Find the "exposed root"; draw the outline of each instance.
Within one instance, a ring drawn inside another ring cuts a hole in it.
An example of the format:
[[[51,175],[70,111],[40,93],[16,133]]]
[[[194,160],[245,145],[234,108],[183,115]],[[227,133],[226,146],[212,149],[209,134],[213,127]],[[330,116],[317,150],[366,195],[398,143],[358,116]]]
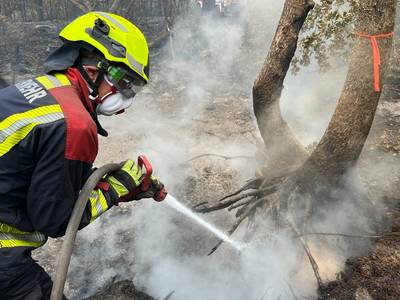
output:
[[[220,204],[208,207],[204,206],[209,202],[204,202],[197,204],[193,207],[193,210],[200,213],[207,213],[212,211],[221,210],[235,204],[239,201],[251,197],[255,197],[257,198],[266,196],[271,194],[277,191],[278,185],[280,183],[287,177],[285,176],[281,176],[266,180],[265,177],[257,177],[253,179],[248,181],[245,185],[236,191],[224,197],[219,200]],[[252,203],[252,198],[250,200],[233,208],[228,209],[230,210]]]
[[[250,180],[242,187],[236,191],[226,196],[219,200],[220,202],[226,199],[237,195],[244,191],[246,191],[252,189],[258,189],[265,180],[265,178],[263,177],[257,177],[255,178]]]
[[[231,198],[231,199],[225,202],[219,203],[217,205],[208,207],[203,207],[201,208],[197,206],[194,210],[199,213],[206,213],[223,209],[228,207],[243,199],[244,199],[258,195],[261,192],[257,191],[251,191]]]
[[[265,197],[260,199],[256,201],[251,205],[247,205],[240,210],[243,210],[240,216],[237,216],[238,218],[227,234],[230,236],[232,235],[244,220],[252,215],[258,207],[264,203],[265,203],[266,199]],[[208,256],[214,253],[219,247],[223,242],[223,240],[220,240],[212,249],[208,255]]]
[[[220,210],[226,208],[229,210],[238,209],[236,213],[237,220],[230,229],[227,234],[230,236],[234,233],[244,220],[249,219],[249,225],[246,233],[251,235],[256,230],[250,224],[254,218],[257,208],[266,207],[264,214],[272,214],[276,220],[279,227],[280,212],[282,208],[289,214],[288,216],[295,214],[297,204],[297,188],[291,191],[290,195],[282,205],[282,201],[281,197],[275,197],[271,195],[278,191],[278,186],[287,179],[287,175],[277,177],[267,180],[263,177],[256,178],[250,181],[237,191],[221,199],[218,204],[210,207],[198,208],[195,211],[205,213]],[[308,235],[318,235],[318,233],[300,234],[295,224],[294,220],[285,225],[296,234],[295,235],[299,240],[307,256],[314,273],[319,289],[324,285],[319,272],[319,268],[303,236]],[[211,250],[208,255],[213,254],[220,246],[224,242],[221,239]],[[311,204],[306,201],[305,206],[306,212],[311,208]]]
[[[287,177],[287,173],[286,175],[278,176],[267,179],[264,177],[257,177],[247,182],[243,187],[219,200],[219,203],[213,206],[206,206],[207,202],[203,202],[198,204],[193,208],[195,212],[204,213],[221,210],[226,208],[230,211],[238,208],[235,215],[238,218],[231,228],[228,232],[228,235],[232,235],[245,219],[249,219],[249,223],[253,219],[257,208],[268,204],[267,213],[273,211],[277,205],[278,199],[271,200],[270,195],[274,194],[278,189],[280,183],[282,183]],[[210,255],[216,251],[223,242],[223,240],[221,240],[213,247],[208,255]]]
[[[230,211],[234,209],[238,208],[242,206],[247,205],[254,201],[256,198],[254,197],[252,198],[250,198],[250,199],[243,202],[232,205],[228,208],[228,211]]]
[[[240,205],[238,207],[252,203],[260,197],[264,197],[273,193],[277,190],[277,186],[273,186],[273,187],[260,190],[244,192],[243,194],[237,195],[232,197],[226,201],[225,202],[221,202],[214,206],[207,207],[203,207],[201,208],[199,204],[194,207],[194,211],[197,212],[202,213],[206,213],[223,209],[231,206],[244,199],[251,198],[251,199]]]

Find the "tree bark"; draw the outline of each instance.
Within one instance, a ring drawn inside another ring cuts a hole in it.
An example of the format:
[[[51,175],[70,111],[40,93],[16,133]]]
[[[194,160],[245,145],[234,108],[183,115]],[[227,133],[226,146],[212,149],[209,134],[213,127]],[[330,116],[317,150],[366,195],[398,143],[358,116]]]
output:
[[[374,117],[381,93],[374,90],[373,56],[370,38],[355,36],[355,42],[350,57],[348,74],[338,104],[331,120],[322,138],[314,151],[302,168],[303,169],[316,167],[318,172],[334,183],[357,162],[370,130]],[[386,34],[394,31],[396,4],[396,0],[363,0],[358,2],[358,9],[355,32],[361,32],[371,35]],[[380,72],[382,81],[386,72],[392,48],[392,37],[378,38],[381,59]]]
[[[266,166],[281,169],[286,169],[289,167],[297,166],[305,161],[307,156],[303,146],[299,143],[286,122],[283,120],[279,105],[280,96],[283,89],[283,82],[285,78],[291,62],[296,50],[300,31],[308,14],[312,9],[314,5],[313,0],[286,0],[278,27],[267,57],[260,73],[253,86],[253,104],[258,126],[265,144],[269,158]]]

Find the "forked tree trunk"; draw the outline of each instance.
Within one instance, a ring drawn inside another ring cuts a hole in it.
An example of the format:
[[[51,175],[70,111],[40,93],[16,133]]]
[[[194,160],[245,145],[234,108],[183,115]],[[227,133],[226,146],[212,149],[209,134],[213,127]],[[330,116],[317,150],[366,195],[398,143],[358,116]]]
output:
[[[312,170],[316,171],[316,176],[322,175],[334,184],[349,168],[355,164],[361,153],[372,124],[381,92],[374,90],[374,62],[371,41],[368,37],[356,37],[349,61],[349,68],[345,84],[335,112],[326,131],[316,149],[299,170],[298,174],[308,174]],[[305,0],[286,0],[280,22],[268,56],[253,88],[254,109],[260,131],[269,154],[275,168],[284,168],[294,166],[306,158],[304,150],[294,136],[287,124],[283,119],[279,107],[279,99],[283,86],[283,82],[296,49],[299,32],[313,4]],[[356,2],[357,8],[355,32],[360,32],[370,35],[377,35],[393,32],[394,28],[396,4],[396,0],[365,0]],[[392,37],[377,38],[380,52],[380,69],[381,87],[387,67],[392,47]]]
[[[326,131],[316,148],[302,168],[304,170],[309,168],[316,167],[318,172],[334,184],[348,170],[357,162],[370,130],[379,100],[381,92],[374,90],[374,62],[370,38],[356,36],[354,45],[350,56],[348,74],[336,109]],[[396,0],[363,0],[358,2],[355,32],[361,32],[370,35],[377,35],[390,33],[394,30],[396,6]],[[378,38],[381,60],[380,69],[381,87],[387,68],[392,48],[393,37]]]
[[[237,220],[228,233],[234,233],[245,219],[253,220],[258,208],[263,207],[265,215],[272,215],[278,225],[282,225],[297,235],[309,225],[314,217],[320,218],[321,207],[326,213],[325,203],[331,203],[335,196],[332,192],[338,187],[337,183],[344,173],[355,164],[361,152],[371,127],[381,92],[374,89],[373,63],[371,41],[367,38],[357,38],[350,56],[348,75],[334,115],[323,137],[315,150],[302,166],[296,169],[283,174],[258,177],[248,182],[237,191],[223,198],[214,206],[197,206],[196,211],[205,213],[226,208],[230,210],[236,209]],[[271,50],[253,89],[255,112],[262,136],[269,152],[277,145],[282,150],[286,145],[293,153],[301,154],[301,150],[280,114],[278,102],[283,80],[295,51],[299,31],[311,7],[310,2],[286,0],[284,10]],[[357,0],[358,10],[356,17],[356,30],[368,34],[384,34],[393,32],[395,18],[396,0]],[[392,46],[392,37],[386,37],[379,40],[381,61],[380,68],[382,80],[386,71]],[[319,284],[322,283],[316,264],[307,248],[307,244],[303,241],[303,246],[308,255]],[[257,226],[248,226],[250,238],[254,234]],[[286,153],[282,156],[278,153],[271,152],[276,158],[283,157],[288,162]],[[211,250],[211,254],[218,248],[221,242]],[[364,205],[359,205],[360,210],[365,209]],[[275,169],[276,173],[283,173]]]
[[[269,157],[267,166],[271,168],[285,169],[289,167],[296,166],[304,162],[307,157],[305,150],[293,134],[287,124],[282,117],[279,105],[280,98],[284,80],[297,47],[299,33],[308,14],[315,4],[310,0],[286,0],[282,14],[270,49],[261,71],[253,86],[253,104],[258,126],[264,141]]]

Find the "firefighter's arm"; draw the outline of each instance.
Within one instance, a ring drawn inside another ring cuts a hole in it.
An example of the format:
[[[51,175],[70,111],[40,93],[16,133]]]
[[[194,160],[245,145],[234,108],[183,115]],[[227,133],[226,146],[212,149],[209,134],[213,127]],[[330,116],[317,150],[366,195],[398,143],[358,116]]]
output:
[[[91,164],[78,160],[73,160],[65,158],[66,133],[65,124],[61,121],[37,127],[26,140],[25,148],[32,148],[27,150],[35,155],[35,167],[32,174],[31,183],[27,197],[27,212],[34,228],[39,231],[51,237],[58,237],[64,235],[74,206],[83,185],[92,171]],[[154,176],[149,190],[136,193],[143,176],[134,161],[128,160],[121,169],[105,177],[104,181],[99,184],[97,188],[93,190],[86,206],[80,225],[80,230],[113,206],[121,202],[156,197],[161,190],[163,186]]]
[[[67,159],[65,156],[66,142],[66,125],[62,120],[48,124],[37,126],[24,143],[28,153],[34,153],[32,158],[35,162],[35,166],[32,173],[31,182],[27,196],[27,213],[34,228],[39,231],[51,237],[58,237],[64,235],[70,217],[75,203],[79,195],[80,189],[90,174],[92,165],[84,161]],[[114,205],[110,198],[107,192],[103,191],[97,187],[92,193],[84,212],[80,226],[80,229],[84,227]]]

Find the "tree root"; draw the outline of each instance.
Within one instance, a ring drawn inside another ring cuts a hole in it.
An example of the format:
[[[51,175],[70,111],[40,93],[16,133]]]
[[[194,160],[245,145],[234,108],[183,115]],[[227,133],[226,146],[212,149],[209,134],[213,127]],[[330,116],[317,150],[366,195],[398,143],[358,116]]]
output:
[[[302,195],[304,202],[300,208],[298,206],[298,194],[302,194],[297,186],[291,184],[297,181],[288,181],[288,173],[287,175],[274,177],[267,180],[265,177],[258,177],[251,180],[238,190],[231,194],[220,199],[216,205],[207,207],[205,203],[201,203],[195,207],[195,211],[203,213],[225,209],[232,210],[237,209],[236,214],[237,220],[226,234],[230,237],[247,218],[249,223],[246,234],[246,239],[249,235],[253,236],[255,229],[251,224],[256,214],[257,208],[265,208],[264,214],[273,216],[276,222],[277,226],[276,230],[279,230],[281,209],[286,211],[286,215],[284,227],[294,232],[294,237],[297,237],[303,249],[307,256],[311,266],[319,288],[323,286],[323,282],[319,272],[319,268],[304,237],[314,235],[335,235],[347,237],[378,238],[383,236],[360,236],[340,234],[310,232],[312,233],[301,233],[297,226],[300,224],[293,219],[298,208],[305,211],[305,216],[310,216],[312,207],[312,195]],[[212,248],[208,255],[213,254],[222,244],[224,240],[219,240],[217,244]],[[280,192],[282,188],[290,191],[288,197],[283,194],[275,194],[279,188]],[[281,185],[285,182],[284,186]]]
[[[231,205],[228,209],[228,211],[231,211],[232,210],[248,204],[254,201],[255,197],[251,198],[250,199],[243,202],[242,202],[235,204]]]
[[[248,181],[245,185],[236,191],[220,199],[219,202],[221,202],[229,198],[231,198],[249,190],[259,190],[261,191],[266,190],[273,187],[277,187],[277,185],[283,181],[286,177],[287,176],[281,176],[277,177],[274,177],[270,179],[266,179],[265,177],[257,177]]]
[[[228,201],[220,203],[214,206],[198,208],[200,207],[198,206],[195,207],[194,211],[200,213],[206,213],[223,209],[228,207],[243,199],[244,199],[255,196],[260,193],[258,192],[260,191],[251,191],[253,192],[248,192],[234,197]]]
[[[231,228],[228,232],[228,236],[231,236],[245,219],[252,215],[255,211],[261,205],[266,202],[266,197],[262,197],[264,198],[259,199],[256,201],[251,205],[247,205],[240,210],[243,210],[240,216],[236,216],[238,217],[238,219]],[[212,249],[209,253],[208,256],[209,256],[215,252],[223,242],[223,240],[220,240]],[[245,210],[242,209],[246,208],[245,209]]]
[[[225,200],[226,199],[237,195],[244,191],[252,189],[258,189],[264,181],[266,179],[263,177],[256,177],[256,178],[249,180],[246,184],[236,191],[224,197],[219,200],[220,202]]]
[[[257,208],[266,207],[264,214],[272,214],[276,219],[278,225],[281,206],[282,197],[273,197],[273,194],[278,191],[279,185],[287,179],[287,175],[272,178],[267,180],[263,177],[258,177],[247,182],[243,187],[231,194],[219,200],[218,204],[208,207],[200,207],[206,203],[199,204],[195,208],[196,212],[206,213],[223,209],[228,208],[229,211],[237,209],[236,214],[237,220],[230,229],[227,234],[230,236],[234,233],[244,220],[248,219],[250,224],[255,215]],[[294,232],[307,256],[314,273],[319,288],[321,288],[323,283],[320,275],[318,266],[306,242],[303,237],[307,235],[318,235],[318,233],[301,234],[295,225],[297,223],[293,221],[285,224],[289,229]],[[288,198],[282,209],[288,210],[290,216],[290,211],[295,209],[296,195],[298,191],[295,189]],[[219,240],[217,244],[212,248],[208,255],[213,254],[222,244],[224,240]],[[247,232],[251,234],[255,230],[249,226]],[[308,210],[311,206],[307,204]]]
[[[273,194],[278,190],[279,184],[283,182],[287,178],[287,174],[279,176],[267,179],[264,177],[257,177],[249,181],[242,187],[236,191],[220,199],[218,204],[211,206],[206,206],[209,202],[203,202],[198,204],[193,207],[193,211],[200,213],[207,213],[228,208],[229,211],[237,209],[235,216],[238,218],[231,228],[228,232],[228,235],[232,235],[244,220],[254,218],[256,209],[265,204],[269,204],[267,211],[273,211],[278,201],[276,198],[271,204],[271,199],[269,196]],[[223,240],[221,240],[213,247],[208,255],[210,255],[216,251],[223,242]]]
[[[266,188],[261,190],[249,191],[242,194],[231,197],[231,198],[224,202],[222,202],[214,206],[200,208],[200,206],[198,205],[194,207],[194,211],[200,213],[206,213],[223,209],[229,207],[233,210],[232,206],[236,204],[238,202],[244,199],[250,198],[245,204],[241,203],[238,207],[250,204],[252,203],[260,197],[265,197],[265,196],[273,193],[277,190],[277,186],[274,186],[270,188]],[[203,201],[202,205],[205,204]]]

